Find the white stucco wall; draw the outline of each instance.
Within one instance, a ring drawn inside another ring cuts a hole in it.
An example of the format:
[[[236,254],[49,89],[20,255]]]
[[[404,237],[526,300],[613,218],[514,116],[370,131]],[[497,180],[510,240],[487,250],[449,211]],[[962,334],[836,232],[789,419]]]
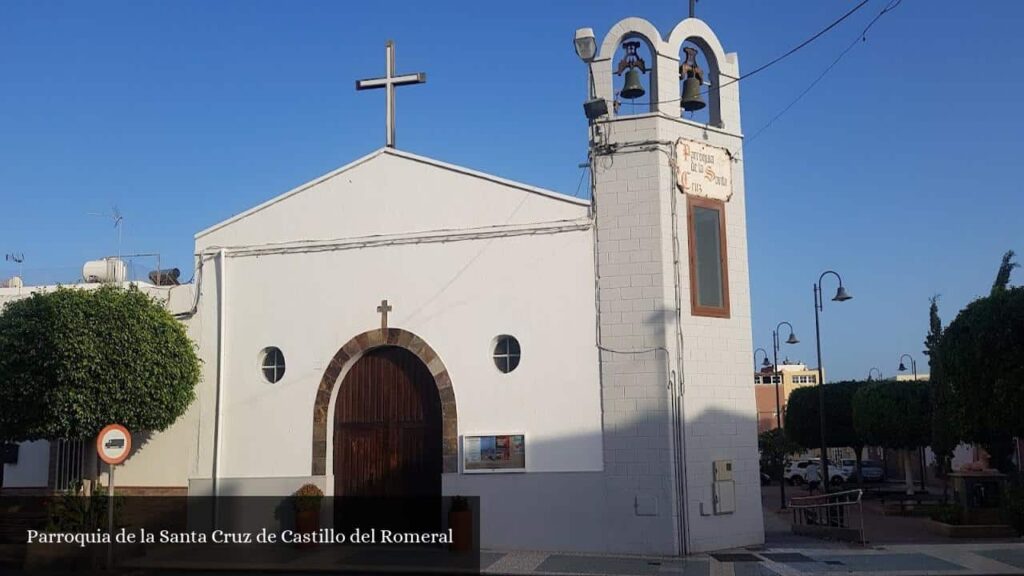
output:
[[[37,441],[20,443],[18,459],[18,464],[4,464],[4,471],[2,488],[23,488],[46,487],[48,480],[49,442],[41,440]]]
[[[212,253],[215,246],[230,246],[226,259],[226,356],[219,475],[223,478],[264,478],[301,476],[310,474],[313,406],[320,380],[334,354],[355,335],[380,327],[379,302],[386,298],[392,307],[388,325],[417,334],[434,349],[450,374],[457,405],[459,434],[517,432],[525,434],[528,472],[596,471],[602,468],[600,400],[595,343],[592,233],[589,228],[448,241],[425,241],[358,249],[347,245],[310,252],[291,250],[277,254],[260,253],[252,244],[287,243],[303,238],[338,239],[446,230],[460,233],[485,227],[528,226],[562,220],[586,221],[588,205],[387,151],[197,238],[197,253]],[[206,375],[199,409],[206,432],[196,477],[209,477],[213,464],[212,436],[217,368],[218,261],[205,262],[198,324]],[[501,333],[516,336],[522,347],[522,362],[511,374],[500,374],[492,360],[492,340]],[[287,365],[285,377],[274,385],[264,380],[257,364],[261,349],[273,345],[283,350]]]
[[[386,147],[203,231],[196,235],[197,251],[214,246],[247,246],[295,241],[363,237],[381,234],[477,228],[489,225],[512,225],[581,217],[586,215],[586,203],[575,199]]]

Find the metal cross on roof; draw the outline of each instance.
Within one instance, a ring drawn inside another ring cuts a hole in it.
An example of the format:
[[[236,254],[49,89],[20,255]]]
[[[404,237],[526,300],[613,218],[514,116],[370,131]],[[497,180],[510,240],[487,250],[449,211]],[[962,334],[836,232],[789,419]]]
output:
[[[356,80],[356,89],[361,90],[381,88],[385,88],[386,94],[386,147],[395,148],[395,86],[426,83],[426,73],[416,73],[400,75],[396,75],[395,68],[395,42],[389,39],[386,43],[386,77],[360,80]]]

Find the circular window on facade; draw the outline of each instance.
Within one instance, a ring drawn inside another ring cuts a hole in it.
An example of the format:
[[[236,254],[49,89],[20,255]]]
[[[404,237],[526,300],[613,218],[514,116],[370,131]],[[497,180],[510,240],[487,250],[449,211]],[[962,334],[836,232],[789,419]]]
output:
[[[493,357],[496,367],[503,373],[508,373],[516,369],[519,364],[521,355],[520,345],[517,339],[511,336],[505,335],[500,335],[495,340]]]
[[[275,347],[267,347],[261,351],[260,358],[260,367],[263,375],[266,380],[271,383],[276,383],[282,379],[285,372],[285,360],[283,354],[279,348]]]

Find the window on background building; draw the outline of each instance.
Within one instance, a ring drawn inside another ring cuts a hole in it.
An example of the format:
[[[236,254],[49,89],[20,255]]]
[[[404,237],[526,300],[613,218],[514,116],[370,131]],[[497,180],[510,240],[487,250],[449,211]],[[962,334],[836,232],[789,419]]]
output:
[[[688,196],[687,210],[688,218],[689,262],[691,297],[691,310],[693,315],[729,318],[730,310],[725,232],[725,204],[721,201]]]

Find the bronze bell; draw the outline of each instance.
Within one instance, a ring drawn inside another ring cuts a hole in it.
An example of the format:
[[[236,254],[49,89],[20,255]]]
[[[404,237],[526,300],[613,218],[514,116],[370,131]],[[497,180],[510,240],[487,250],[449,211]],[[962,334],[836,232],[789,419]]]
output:
[[[680,78],[684,79],[681,100],[681,107],[686,111],[694,111],[702,109],[706,106],[705,102],[702,100],[700,91],[703,83],[703,72],[696,60],[697,52],[695,48],[688,46],[683,49],[686,56],[684,61],[680,66]]]
[[[701,99],[701,82],[695,77],[689,77],[684,80],[681,102],[681,107],[686,111],[696,111],[702,109],[706,106],[705,102]]]
[[[622,98],[631,99],[642,97],[645,93],[640,76],[640,70],[631,67],[625,74],[625,79],[621,93]]]

